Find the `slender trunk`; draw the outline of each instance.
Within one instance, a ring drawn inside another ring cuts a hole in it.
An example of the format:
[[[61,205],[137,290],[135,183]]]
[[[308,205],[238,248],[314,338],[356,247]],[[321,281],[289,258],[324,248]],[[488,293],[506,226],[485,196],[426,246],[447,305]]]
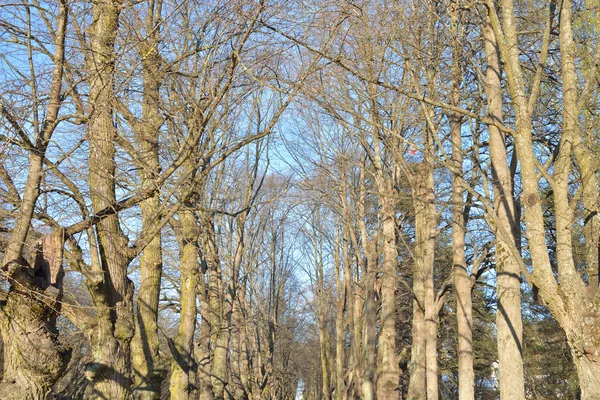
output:
[[[356,241],[356,238],[353,232],[352,220],[349,212],[348,201],[348,197],[345,192],[342,197],[343,213],[343,247],[342,251],[344,263],[344,278],[346,293],[346,304],[348,311],[348,330],[350,338],[350,352],[351,368],[349,373],[348,392],[356,396],[360,394],[362,386],[361,346],[361,313],[362,307],[361,296],[357,295],[356,288],[356,282],[358,279],[358,263],[353,260],[355,259],[350,257],[349,252]],[[353,251],[357,252],[356,247]]]
[[[57,24],[54,40],[55,45],[54,54],[54,65],[46,119],[40,131],[36,133],[33,145],[36,149],[30,149],[29,167],[25,189],[14,228],[13,228],[5,250],[2,265],[3,270],[10,270],[9,263],[14,262],[21,265],[22,254],[33,217],[36,204],[40,194],[40,185],[44,174],[43,167],[44,159],[48,144],[56,127],[59,113],[63,101],[61,87],[63,82],[65,51],[65,38],[68,19],[68,8],[66,0],[60,0],[59,5]]]
[[[364,370],[363,371],[363,391],[362,395],[365,400],[374,400],[376,395],[375,379],[376,343],[377,305],[375,289],[376,279],[376,270],[375,245],[371,240],[367,245],[366,249],[368,270],[364,279],[365,291],[365,295],[362,333],[364,346],[363,351]]]
[[[233,388],[232,394],[235,399],[243,399],[248,398],[242,381],[243,377],[242,365],[243,355],[243,336],[242,334],[244,322],[243,316],[240,309],[240,305],[238,301],[234,300],[233,301],[230,348],[231,359],[230,366],[230,383]]]
[[[344,365],[345,357],[344,348],[346,333],[344,324],[343,305],[338,307],[338,314],[336,317],[336,360],[335,368],[336,384],[335,388],[336,399],[340,400],[342,399],[345,386],[344,381]]]
[[[134,382],[134,394],[136,398],[150,400],[160,398],[160,390],[165,371],[161,368],[159,356],[158,319],[158,308],[162,269],[162,256],[161,239],[159,235],[146,246],[140,258],[141,284],[137,302],[136,325],[136,331],[132,343],[131,353]],[[142,212],[142,227],[153,223],[160,204],[158,196],[154,196],[140,204]]]
[[[191,398],[192,387],[194,383],[191,378],[194,370],[193,342],[196,325],[196,315],[197,311],[196,294],[199,270],[198,255],[198,232],[197,221],[191,208],[192,204],[186,204],[186,210],[180,211],[179,215],[181,226],[180,249],[180,299],[181,307],[178,333],[174,341],[173,358],[170,386],[171,399],[178,400],[186,400]]]
[[[336,337],[335,382],[335,396],[337,400],[342,400],[345,386],[344,381],[344,370],[345,354],[344,347],[346,336],[345,312],[346,296],[347,291],[345,283],[342,276],[342,271],[346,269],[342,267],[341,263],[347,263],[347,259],[342,257],[341,251],[343,245],[340,241],[339,229],[336,234],[336,240],[334,257],[334,261],[336,268],[336,286],[337,290],[336,319]]]
[[[329,365],[330,359],[330,347],[329,336],[325,322],[326,317],[324,311],[319,311],[318,322],[319,338],[322,381],[322,395],[325,400],[331,400],[331,393],[330,389],[331,385],[330,381],[331,379],[331,373]]]
[[[435,292],[433,276],[433,269],[428,270],[428,276],[426,284],[425,309],[426,339],[426,373],[427,395],[427,399],[437,400],[439,398],[438,373],[437,339],[438,325],[437,304],[435,300]],[[433,265],[433,259],[430,265]]]
[[[213,400],[210,372],[211,368],[210,342],[211,336],[210,311],[208,287],[205,280],[206,270],[206,265],[203,266],[203,275],[198,280],[198,294],[200,305],[200,311],[202,319],[195,353],[197,368],[197,381],[200,400]]]
[[[398,389],[400,373],[396,348],[396,291],[398,260],[398,256],[395,227],[396,223],[395,214],[395,192],[392,187],[380,181],[380,194],[383,243],[383,261],[381,282],[381,326],[379,336],[378,356],[380,364],[378,364],[377,391],[377,398],[381,400],[398,399],[399,395]]]
[[[134,397],[144,400],[152,400],[160,398],[161,383],[166,373],[159,363],[158,308],[162,269],[162,255],[161,238],[159,233],[144,249],[140,259],[141,281],[137,304],[136,325],[136,332],[132,342],[132,361],[134,388]],[[158,51],[158,45],[160,28],[158,24],[161,19],[162,1],[150,1],[146,26],[149,33],[147,40],[142,43],[139,51],[142,56],[143,79],[144,83],[143,93],[142,118],[140,125],[141,153],[141,175],[143,187],[149,187],[160,172],[158,149],[158,140],[160,128],[163,122],[160,111],[160,74],[161,58]],[[140,203],[142,215],[142,231],[148,230],[155,222],[160,206],[159,194]]]
[[[227,381],[227,371],[229,332],[229,327],[227,323],[226,308],[224,296],[224,286],[220,259],[215,236],[213,217],[205,214],[202,219],[201,242],[209,270],[209,292],[212,352],[211,379],[211,383],[215,400],[221,400],[224,398],[225,388]]]
[[[520,266],[510,250],[510,245],[517,245],[516,240],[520,228],[513,195],[512,179],[508,165],[504,134],[496,126],[490,125],[490,155],[492,163],[492,175],[495,198],[494,202],[498,227],[508,235],[496,234],[497,312],[496,316],[499,364],[500,395],[502,399],[524,399],[524,381],[522,351],[522,322],[520,289],[521,277]],[[487,24],[484,31],[487,66],[486,77],[487,82],[486,91],[488,102],[488,114],[498,122],[503,122],[502,109],[501,72],[496,37],[488,24]]]
[[[450,126],[452,142],[452,159],[454,168],[452,202],[452,238],[454,287],[456,302],[458,345],[458,370],[459,400],[473,400],[475,395],[474,390],[475,377],[473,365],[474,359],[473,354],[472,331],[473,326],[471,293],[472,286],[465,258],[465,240],[467,217],[464,212],[463,165],[462,134],[462,117],[454,112],[450,117]],[[452,33],[457,38],[452,47],[452,104],[458,107],[460,100],[460,90],[462,79],[462,49],[458,40],[462,38],[459,23],[459,14],[458,4],[453,3],[450,10]]]
[[[415,184],[414,197],[416,217],[415,218],[416,244],[413,286],[414,299],[413,307],[412,348],[409,369],[410,377],[408,399],[425,399],[426,394],[437,400],[437,359],[436,355],[437,339],[437,325],[435,316],[436,308],[433,296],[433,271],[435,240],[435,217],[433,169],[429,159],[421,163]]]
[[[353,296],[354,300],[352,305],[353,309],[353,325],[354,329],[352,331],[355,345],[353,355],[355,361],[354,366],[355,387],[355,392],[358,397],[363,397],[363,384],[365,361],[363,357],[364,348],[365,344],[362,342],[363,332],[363,322],[364,315],[365,299],[360,291],[360,287],[365,284],[366,276],[363,274],[362,278],[359,278],[358,269],[359,271],[359,263],[356,263],[356,268],[357,272],[352,283],[354,289],[353,291],[354,295]]]

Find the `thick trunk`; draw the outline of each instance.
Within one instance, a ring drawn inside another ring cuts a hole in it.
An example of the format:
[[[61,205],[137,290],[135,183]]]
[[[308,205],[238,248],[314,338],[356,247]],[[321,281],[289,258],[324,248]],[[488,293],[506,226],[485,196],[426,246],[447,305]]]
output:
[[[130,344],[134,331],[133,304],[133,283],[128,279],[127,274],[130,257],[127,251],[128,240],[121,230],[118,216],[113,214],[101,220],[96,226],[101,264],[94,266],[96,275],[104,278],[93,282],[88,282],[96,308],[97,328],[91,333],[92,361],[87,366],[87,375],[94,385],[93,398],[126,399],[130,397],[131,384],[130,373]],[[89,129],[90,161],[89,183],[93,209],[98,212],[116,203],[115,184],[115,145],[116,131],[113,119],[114,47],[121,5],[114,2],[101,1],[93,5],[93,22],[90,28],[90,42],[91,56],[87,60],[90,90],[89,99],[91,114],[89,118]]]
[[[180,298],[181,307],[178,333],[174,341],[174,360],[172,367],[170,386],[171,399],[178,400],[186,400],[190,398],[192,387],[194,383],[191,378],[194,370],[194,359],[193,352],[194,334],[196,326],[196,295],[199,271],[197,238],[198,238],[197,222],[192,211],[188,209],[179,213],[181,225],[181,237],[179,241],[181,247],[180,268],[181,293]]]
[[[579,380],[579,386],[581,390],[581,400],[594,400],[600,398],[600,361],[597,357],[593,360],[584,355],[580,355],[574,354],[574,362],[576,367]]]
[[[70,355],[70,350],[59,342],[56,326],[56,318],[60,309],[60,303],[62,292],[62,258],[64,239],[64,231],[60,230],[53,234],[42,239],[34,267],[13,264],[13,283],[7,294],[3,293],[0,303],[0,330],[3,340],[4,363],[3,380],[0,386],[0,398],[23,399],[37,400],[49,398],[51,388],[57,381],[67,366]]]

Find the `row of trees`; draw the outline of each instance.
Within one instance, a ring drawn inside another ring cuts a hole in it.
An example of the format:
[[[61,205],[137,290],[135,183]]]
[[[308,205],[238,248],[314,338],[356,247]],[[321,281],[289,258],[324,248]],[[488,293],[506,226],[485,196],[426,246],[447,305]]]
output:
[[[598,94],[598,4],[593,1],[552,0],[545,2],[481,1],[222,1],[169,3],[162,0],[40,3],[4,3],[0,19],[2,148],[0,168],[3,261],[0,324],[4,356],[0,398],[24,398],[177,399],[412,398],[600,398],[599,240],[596,125]]]

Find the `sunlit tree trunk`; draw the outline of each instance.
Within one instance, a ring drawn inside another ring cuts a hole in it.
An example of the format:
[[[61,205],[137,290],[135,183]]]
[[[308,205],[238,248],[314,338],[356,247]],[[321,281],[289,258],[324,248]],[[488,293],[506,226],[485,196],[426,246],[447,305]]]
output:
[[[517,37],[514,6],[512,0],[502,0],[502,23],[492,3],[488,2],[490,20],[505,67],[509,90],[515,111],[516,121],[515,143],[521,169],[526,235],[534,271],[527,277],[538,289],[538,293],[566,334],[577,370],[583,399],[594,399],[600,396],[600,380],[598,376],[600,361],[597,355],[600,351],[600,335],[597,328],[600,317],[598,313],[598,295],[589,296],[585,284],[575,266],[572,239],[573,209],[570,199],[570,184],[573,167],[572,163],[573,145],[579,141],[575,137],[580,134],[578,123],[579,110],[577,88],[578,79],[575,68],[574,45],[572,26],[572,3],[566,0],[558,2],[560,13],[559,38],[561,61],[563,115],[561,140],[554,167],[553,181],[556,228],[556,252],[559,286],[549,258],[549,252],[546,240],[543,210],[540,197],[536,163],[532,140],[532,108],[538,95],[541,75],[537,75],[530,96],[526,95]],[[546,25],[540,58],[542,66],[548,53],[551,17]],[[549,3],[550,17],[554,9],[554,3]]]
[[[134,395],[141,400],[151,400],[160,398],[161,384],[165,371],[159,360],[158,317],[158,308],[162,268],[162,251],[160,233],[145,247],[140,258],[140,267],[141,279],[136,312],[136,332],[131,346],[134,389]],[[140,157],[142,187],[150,187],[160,173],[159,154],[159,132],[163,121],[160,111],[161,58],[158,50],[162,1],[148,1],[146,28],[148,33],[146,40],[141,43],[139,52],[142,57],[143,86],[142,120],[138,127],[142,149]],[[158,192],[148,199],[140,203],[142,215],[142,230],[148,230],[155,222],[161,205]]]
[[[198,245],[198,222],[194,214],[191,203],[183,205],[188,209],[179,212],[180,231],[178,240],[180,247],[180,299],[181,307],[179,328],[172,347],[173,358],[170,382],[170,392],[172,400],[186,400],[191,398],[193,383],[194,363],[194,335],[196,326],[197,306],[196,298],[198,282],[199,268],[198,256],[199,252]]]
[[[510,250],[507,239],[516,245],[517,232],[520,228],[513,195],[512,180],[508,164],[504,134],[495,126],[490,125],[490,155],[492,163],[492,177],[495,199],[494,203],[498,225],[509,236],[497,235],[496,254],[497,297],[498,301],[496,318],[498,343],[500,391],[502,399],[515,399],[524,398],[524,382],[522,352],[522,327],[520,285],[520,267]],[[486,75],[486,90],[488,105],[488,113],[495,121],[503,122],[502,107],[502,94],[500,81],[501,73],[496,38],[490,27],[487,24],[484,28],[484,34],[487,66]]]
[[[208,285],[209,295],[212,354],[211,377],[211,384],[215,400],[220,400],[224,398],[224,393],[227,380],[227,370],[229,335],[229,327],[227,322],[224,287],[220,260],[215,233],[213,216],[206,213],[202,213],[201,224],[201,243],[206,259],[208,267],[209,279]]]
[[[427,328],[426,316],[432,318],[431,309],[436,307],[433,301],[433,269],[435,242],[435,217],[433,169],[429,162],[425,161],[420,165],[415,184],[413,201],[415,202],[415,230],[416,234],[415,245],[416,246],[413,279],[413,291],[415,298],[413,302],[412,341],[411,360],[409,366],[410,379],[408,393],[408,399],[425,399],[431,390],[426,388],[426,382],[435,379],[435,383],[430,381],[430,386],[437,385],[437,367],[427,364],[431,362],[437,363],[437,359],[431,359],[431,355],[436,353],[436,338],[431,338]],[[431,292],[428,304],[427,291]],[[428,322],[434,325],[434,320]]]
[[[194,355],[196,359],[197,371],[197,380],[199,400],[213,400],[210,372],[211,368],[210,339],[211,339],[210,311],[208,287],[206,283],[205,277],[207,270],[207,266],[204,262],[202,270],[202,274],[198,280],[198,297],[200,305],[200,314],[202,319]]]
[[[396,348],[396,290],[398,259],[395,228],[396,222],[395,216],[396,212],[395,191],[391,185],[382,184],[380,188],[381,215],[382,223],[383,256],[381,292],[381,325],[379,337],[378,358],[381,363],[378,367],[377,386],[377,399],[393,399],[398,398],[398,389],[400,373]]]
[[[2,334],[4,358],[3,381],[0,385],[0,398],[41,400],[50,398],[50,391],[66,368],[70,355],[70,350],[59,342],[56,321],[61,306],[63,270],[62,259],[64,240],[64,230],[60,229],[53,234],[42,238],[39,243],[34,267],[24,266],[13,271],[10,291],[0,297],[0,330]]]
[[[472,338],[473,334],[472,301],[471,292],[472,286],[465,258],[465,251],[466,217],[464,210],[463,199],[464,192],[462,134],[462,117],[457,114],[450,114],[450,125],[452,145],[453,177],[452,212],[452,240],[454,284],[456,303],[458,346],[458,358],[459,400],[473,400],[475,379],[473,364],[474,359]],[[451,19],[451,31],[455,39],[452,45],[452,102],[453,106],[459,106],[461,83],[463,79],[462,60],[462,49],[460,41],[462,37],[459,15],[458,1],[451,5],[449,11]]]
[[[98,280],[88,283],[93,292],[92,297],[96,308],[97,326],[91,339],[92,355],[92,362],[87,365],[87,376],[93,383],[94,398],[127,399],[131,394],[131,378],[130,345],[134,332],[133,303],[133,284],[127,277],[130,256],[128,252],[128,240],[121,230],[118,215],[112,214],[99,221],[96,226],[101,262],[101,266],[94,266]],[[93,21],[89,30],[90,44],[90,55],[86,61],[89,75],[89,101],[91,113],[89,120],[89,130],[90,162],[89,183],[93,210],[98,211],[106,209],[116,203],[115,182],[115,151],[116,131],[113,112],[113,91],[115,67],[115,41],[122,4],[118,2],[99,1],[93,5]]]
[[[336,334],[335,383],[335,396],[337,400],[342,400],[345,388],[344,377],[345,352],[344,348],[346,339],[345,309],[347,289],[342,275],[345,268],[341,265],[349,261],[342,256],[342,246],[339,227],[336,232],[334,255],[334,262],[336,270],[336,286],[337,290],[336,309],[336,324],[335,322]]]

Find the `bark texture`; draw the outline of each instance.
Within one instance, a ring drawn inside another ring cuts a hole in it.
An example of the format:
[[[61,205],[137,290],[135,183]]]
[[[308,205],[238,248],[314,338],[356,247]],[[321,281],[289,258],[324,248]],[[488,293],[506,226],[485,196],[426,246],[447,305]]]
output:
[[[117,400],[130,398],[131,392],[131,369],[130,346],[134,331],[133,304],[133,284],[126,275],[131,256],[128,251],[128,238],[123,234],[117,214],[112,214],[100,220],[96,226],[100,258],[100,265],[93,265],[95,279],[88,282],[98,321],[94,330],[90,335],[92,351],[92,361],[86,366],[86,375],[93,384],[93,398]],[[93,21],[89,30],[91,52],[87,62],[90,89],[89,98],[90,109],[89,124],[90,163],[89,180],[93,210],[98,211],[107,209],[116,203],[115,182],[115,154],[116,130],[114,122],[113,106],[115,42],[122,3],[101,0],[93,5]]]
[[[140,259],[141,279],[136,311],[136,330],[131,349],[134,389],[135,397],[144,400],[152,400],[160,398],[161,383],[166,374],[165,366],[161,364],[159,352],[158,323],[158,310],[162,268],[162,248],[160,232],[144,249]],[[160,173],[159,150],[159,134],[163,121],[160,111],[161,59],[158,48],[162,5],[162,1],[149,1],[148,6],[148,14],[145,25],[149,35],[140,47],[139,53],[142,57],[142,65],[144,86],[143,91],[142,116],[141,123],[137,124],[141,141],[141,155],[138,163],[143,187],[151,187]],[[142,214],[142,231],[149,231],[159,217],[160,205],[159,193],[140,203]]]
[[[174,361],[172,364],[170,384],[171,399],[184,400],[192,398],[193,375],[195,371],[194,344],[194,334],[196,327],[197,307],[196,298],[198,283],[199,269],[198,256],[199,252],[198,243],[198,227],[196,218],[188,203],[185,210],[179,212],[179,217],[181,226],[179,242],[181,247],[180,254],[180,281],[181,301],[180,322],[177,335],[173,344]]]
[[[437,368],[427,363],[432,361],[426,356],[435,354],[436,339],[428,334],[426,323],[426,316],[431,318],[432,314],[429,310],[433,307],[438,308],[432,303],[433,285],[433,269],[435,242],[435,216],[433,168],[424,161],[419,167],[419,172],[414,183],[415,224],[416,236],[416,246],[413,277],[413,291],[415,298],[413,302],[412,341],[411,360],[409,366],[410,379],[408,393],[408,399],[425,399],[432,392],[437,392],[432,386],[437,385]],[[435,384],[430,381],[430,387],[426,391],[426,376],[428,381],[435,378]],[[428,306],[427,291],[430,291],[429,302]]]
[[[50,390],[60,377],[66,368],[70,357],[70,349],[59,342],[56,326],[56,319],[60,310],[60,302],[62,295],[62,280],[63,276],[62,259],[64,240],[64,229],[60,229],[53,234],[42,238],[39,242],[34,266],[16,265],[10,266],[13,272],[9,291],[0,297],[0,330],[3,340],[4,361],[3,378],[0,388],[0,398],[42,400],[50,398]]]
[[[452,211],[452,240],[454,287],[456,302],[458,347],[458,370],[459,400],[473,400],[475,395],[474,391],[475,379],[473,365],[474,360],[472,339],[473,335],[472,300],[471,294],[472,284],[465,258],[465,241],[467,216],[464,211],[464,196],[462,130],[462,116],[453,112],[450,116],[450,125],[452,145],[453,176]],[[452,102],[453,106],[459,106],[462,77],[462,50],[461,45],[462,35],[459,16],[459,2],[453,2],[449,11],[451,19],[451,31],[456,39],[452,45]]]

